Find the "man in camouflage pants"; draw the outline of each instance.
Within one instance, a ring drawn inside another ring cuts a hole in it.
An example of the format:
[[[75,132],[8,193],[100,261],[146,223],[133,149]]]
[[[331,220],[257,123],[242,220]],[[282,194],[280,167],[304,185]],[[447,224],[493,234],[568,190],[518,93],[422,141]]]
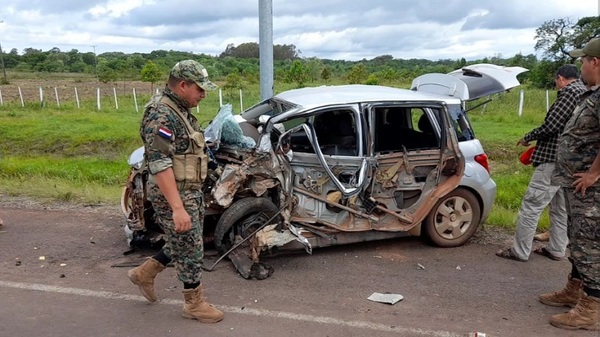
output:
[[[213,91],[218,87],[209,80],[206,69],[196,61],[186,60],[177,63],[171,70],[168,82],[162,93],[155,95],[146,106],[140,129],[140,133],[145,146],[145,158],[150,175],[147,187],[149,200],[151,201],[159,223],[166,234],[165,244],[161,251],[140,266],[127,272],[131,281],[138,286],[145,298],[152,302],[158,300],[154,290],[154,278],[172,261],[176,269],[179,280],[183,282],[185,303],[183,310],[184,317],[208,323],[219,322],[223,317],[223,313],[205,301],[201,284],[201,271],[203,256],[203,241],[202,237],[204,210],[202,188],[201,170],[205,173],[206,159],[204,152],[204,139],[197,125],[197,119],[189,110],[198,105],[199,101],[206,97],[206,91]],[[189,162],[200,163],[190,169],[194,174],[188,178]]]
[[[556,171],[552,181],[562,186],[565,195],[568,217],[568,230],[571,270],[566,287],[562,290],[553,293],[540,295],[540,302],[553,306],[568,306],[575,307],[568,312],[552,316],[549,321],[554,326],[565,329],[575,329],[598,330],[600,326],[600,185],[598,181],[600,177],[600,38],[594,38],[587,43],[584,48],[572,51],[569,55],[581,59],[581,77],[589,90],[581,96],[581,100],[566,125],[558,145]]]

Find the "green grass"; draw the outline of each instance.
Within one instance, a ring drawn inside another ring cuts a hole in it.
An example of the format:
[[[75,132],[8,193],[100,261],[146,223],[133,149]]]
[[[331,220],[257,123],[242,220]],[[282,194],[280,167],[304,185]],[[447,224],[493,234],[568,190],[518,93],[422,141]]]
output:
[[[142,108],[149,96],[138,96],[139,112],[135,112],[132,96],[119,97],[118,111],[111,99],[103,97],[101,112],[97,109],[95,101],[81,102],[81,108],[77,108],[74,102],[63,102],[60,107],[50,101],[43,107],[38,103],[29,103],[23,108],[19,102],[6,103],[0,107],[0,193],[11,195],[90,204],[117,204],[123,184],[128,174],[129,168],[126,162],[130,153],[141,145],[138,131]],[[536,89],[525,88],[525,100],[522,117],[518,116],[519,100],[519,89],[497,97],[486,105],[469,111],[469,115],[477,136],[490,158],[492,175],[498,186],[497,198],[492,212],[487,220],[488,225],[514,228],[520,202],[534,169],[522,165],[517,158],[525,148],[515,144],[524,134],[542,123],[546,112],[545,91]],[[211,93],[200,105],[198,119],[205,127],[218,111],[219,101],[218,93]],[[259,101],[259,89],[257,84],[244,91],[244,107],[247,108]],[[232,103],[235,114],[240,110],[239,95],[235,92],[223,92],[223,103]],[[276,84],[275,93],[293,88],[293,85]],[[545,213],[539,227],[548,228],[548,217]],[[555,93],[551,93],[550,100],[555,99]],[[392,86],[406,87],[405,83]]]

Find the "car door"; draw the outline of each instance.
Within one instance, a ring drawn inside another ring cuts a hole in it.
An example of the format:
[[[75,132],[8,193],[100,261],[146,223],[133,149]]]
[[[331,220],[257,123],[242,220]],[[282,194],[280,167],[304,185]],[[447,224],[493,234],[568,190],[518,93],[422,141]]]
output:
[[[385,103],[371,104],[365,107],[369,125],[369,132],[373,140],[367,150],[376,161],[376,168],[371,187],[371,195],[379,204],[383,204],[388,214],[381,214],[379,221],[373,223],[373,228],[380,230],[408,230],[422,221],[439,198],[452,190],[457,186],[464,169],[464,160],[460,152],[455,134],[452,130],[446,106],[442,103],[415,102],[402,104],[396,103]]]
[[[371,230],[371,225],[361,203],[360,196],[369,184],[371,163],[365,156],[366,142],[364,120],[361,116],[358,104],[351,104],[314,109],[289,119],[281,121],[287,131],[282,137],[288,139],[293,153],[290,163],[294,176],[294,196],[298,202],[293,211],[292,220],[305,224],[316,223],[342,231],[356,231]]]

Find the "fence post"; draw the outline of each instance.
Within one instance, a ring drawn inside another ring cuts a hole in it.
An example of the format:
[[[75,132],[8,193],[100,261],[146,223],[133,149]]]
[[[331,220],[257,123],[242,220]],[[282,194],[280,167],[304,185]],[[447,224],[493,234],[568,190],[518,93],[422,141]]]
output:
[[[76,102],[78,110],[80,107],[80,102],[77,89],[78,88],[74,87],[75,93]]]
[[[550,91],[546,90],[546,112],[549,111],[549,92]]]
[[[22,92],[20,87],[19,85],[18,90],[19,94],[21,103],[22,105],[23,108],[24,106],[24,102]]]
[[[523,108],[524,96],[524,90],[520,90],[520,95],[519,108],[519,112],[518,113],[520,118],[522,115]]]
[[[135,107],[136,113],[138,113],[139,112],[138,107],[136,94],[136,90],[137,89],[133,88],[133,95]]]
[[[113,87],[113,91],[115,102],[115,107],[117,111],[118,109],[118,100],[117,96],[116,89],[117,88]]]
[[[58,94],[57,87],[54,87],[55,97],[56,97],[57,107],[60,107],[60,103]]]
[[[242,89],[239,89],[240,99],[240,112],[244,110],[243,107],[243,96]]]
[[[3,105],[3,101],[1,89],[0,91],[0,105]]]
[[[223,103],[222,96],[222,89],[219,88],[219,107],[222,107]]]
[[[98,86],[97,91],[97,108],[99,112],[101,108],[100,95],[100,89]]]
[[[41,85],[39,88],[40,104],[41,108],[42,107],[44,106],[43,97],[43,89]]]

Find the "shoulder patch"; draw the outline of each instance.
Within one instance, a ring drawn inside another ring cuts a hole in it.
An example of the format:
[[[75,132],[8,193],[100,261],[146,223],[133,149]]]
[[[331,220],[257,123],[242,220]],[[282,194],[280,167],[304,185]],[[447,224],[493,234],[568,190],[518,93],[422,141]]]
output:
[[[169,129],[162,127],[160,127],[158,131],[158,134],[162,137],[166,139],[167,139],[171,140],[173,135],[172,131],[169,130]]]

